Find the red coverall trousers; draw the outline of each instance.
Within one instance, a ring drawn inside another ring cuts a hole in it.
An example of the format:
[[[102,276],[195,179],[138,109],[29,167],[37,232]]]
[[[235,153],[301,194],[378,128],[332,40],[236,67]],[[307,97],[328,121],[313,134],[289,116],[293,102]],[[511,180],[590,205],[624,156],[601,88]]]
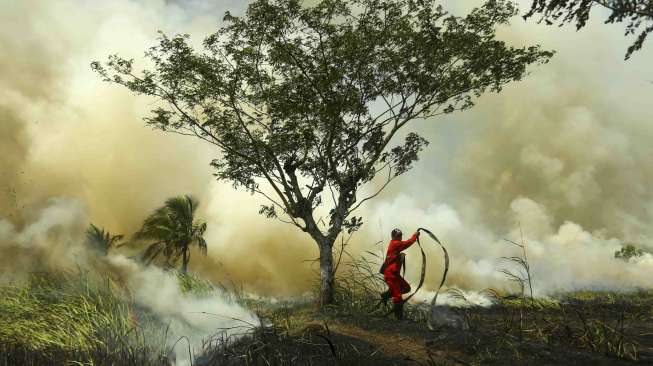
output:
[[[410,239],[405,241],[397,240],[391,240],[388,246],[388,248],[385,262],[384,279],[389,288],[393,303],[400,303],[402,300],[402,295],[411,291],[410,285],[400,276],[401,264],[399,258],[401,252],[409,247],[416,241],[417,237],[416,232]]]

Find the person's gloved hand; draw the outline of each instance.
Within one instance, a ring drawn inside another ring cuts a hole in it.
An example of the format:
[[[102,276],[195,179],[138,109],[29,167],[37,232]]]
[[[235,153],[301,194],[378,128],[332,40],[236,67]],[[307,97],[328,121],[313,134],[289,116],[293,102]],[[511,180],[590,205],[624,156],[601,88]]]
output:
[[[414,236],[415,235],[418,239],[420,235],[420,231],[416,231],[418,232],[415,232]]]

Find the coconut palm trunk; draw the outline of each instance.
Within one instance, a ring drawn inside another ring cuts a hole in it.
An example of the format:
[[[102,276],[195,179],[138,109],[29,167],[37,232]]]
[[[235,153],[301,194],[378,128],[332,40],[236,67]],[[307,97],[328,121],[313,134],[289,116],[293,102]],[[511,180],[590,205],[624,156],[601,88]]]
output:
[[[190,255],[188,247],[187,247],[183,250],[182,261],[182,267],[181,271],[184,273],[187,273],[188,268],[188,264],[190,257]]]

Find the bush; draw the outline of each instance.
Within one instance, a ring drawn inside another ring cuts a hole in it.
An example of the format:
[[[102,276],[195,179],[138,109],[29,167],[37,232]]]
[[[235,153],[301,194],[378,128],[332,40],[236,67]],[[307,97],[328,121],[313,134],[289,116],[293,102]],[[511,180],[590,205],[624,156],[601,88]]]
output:
[[[364,257],[354,259],[352,257],[350,262],[341,264],[344,266],[342,273],[336,277],[335,297],[336,303],[338,308],[347,312],[351,312],[358,313],[373,310],[380,300],[380,294],[386,290],[387,286],[383,279],[383,275],[378,273],[378,265],[374,262],[369,260]]]
[[[645,252],[642,250],[631,244],[627,244],[619,250],[614,253],[614,257],[618,259],[621,259],[627,261],[631,258],[638,257],[642,256]]]

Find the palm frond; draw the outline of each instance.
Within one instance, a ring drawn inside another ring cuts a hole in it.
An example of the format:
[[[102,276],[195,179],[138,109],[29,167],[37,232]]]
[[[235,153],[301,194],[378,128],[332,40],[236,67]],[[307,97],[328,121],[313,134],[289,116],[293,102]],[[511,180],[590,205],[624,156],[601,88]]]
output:
[[[165,202],[165,206],[172,215],[182,224],[189,224],[193,222],[195,213],[198,206],[199,206],[199,202],[190,195],[183,196],[178,196],[170,198]],[[190,228],[190,225],[186,226]]]
[[[109,233],[107,233],[108,242],[110,247],[111,247],[118,242],[124,239],[124,235],[118,234],[120,235],[117,235],[109,236]]]
[[[198,239],[197,237],[198,248],[199,246],[200,251],[203,255],[207,255],[207,250],[208,250],[206,241],[205,240],[203,237],[199,237]]]
[[[158,243],[151,244],[144,252],[142,256],[143,261],[147,264],[151,263],[165,248],[165,243],[161,242],[156,242]]]
[[[100,251],[105,254],[120,241],[125,237],[122,235],[114,235],[107,231],[98,227],[91,222],[85,233],[87,243],[95,249]]]
[[[184,195],[169,198],[165,201],[164,205],[158,208],[149,216],[145,219],[140,230],[134,234],[133,239],[139,240],[153,241],[162,245],[156,250],[151,246],[147,249],[153,252],[147,253],[154,256],[163,255],[166,259],[166,264],[172,266],[179,261],[184,252],[191,254],[188,250],[189,245],[197,244],[202,254],[207,255],[207,243],[203,237],[207,228],[206,222],[199,222],[195,220],[195,215],[200,202],[190,195]]]

